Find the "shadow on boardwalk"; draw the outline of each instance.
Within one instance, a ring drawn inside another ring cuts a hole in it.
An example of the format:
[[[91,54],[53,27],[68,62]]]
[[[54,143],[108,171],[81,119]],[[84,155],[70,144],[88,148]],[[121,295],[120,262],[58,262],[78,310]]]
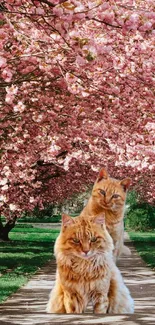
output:
[[[135,302],[135,313],[132,315],[100,315],[100,316],[92,314],[92,311],[89,307],[86,314],[78,315],[65,315],[47,314],[45,311],[46,304],[48,300],[49,293],[54,283],[56,266],[55,265],[55,260],[52,260],[48,265],[43,268],[34,276],[31,279],[24,287],[20,289],[8,299],[5,303],[0,306],[0,325],[6,324],[35,325],[46,325],[54,323],[71,324],[114,324],[121,325],[125,324],[132,325],[140,324],[155,325],[155,273],[149,268],[145,264],[138,255],[130,241],[126,238],[127,245],[132,249],[132,255],[128,257],[122,257],[119,262],[118,265],[124,278],[126,284],[130,290]]]

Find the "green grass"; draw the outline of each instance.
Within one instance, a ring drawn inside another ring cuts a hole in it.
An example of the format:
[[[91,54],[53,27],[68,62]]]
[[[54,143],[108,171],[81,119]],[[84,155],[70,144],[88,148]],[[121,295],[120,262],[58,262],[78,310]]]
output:
[[[139,254],[143,259],[150,267],[155,268],[155,232],[135,232],[131,231],[133,232],[129,232],[129,235],[131,239],[132,239],[137,250]]]
[[[47,233],[45,234],[49,233],[53,235],[52,236],[54,235],[52,234],[59,233],[59,230],[57,229],[36,228],[31,226],[29,227],[31,228],[27,227],[26,228],[20,227],[21,228],[16,227],[11,230],[10,234],[19,232],[24,233],[28,232],[29,233],[45,233],[43,234]]]
[[[41,267],[53,257],[53,250],[54,242],[59,233],[59,230],[49,229],[29,228],[23,229],[25,228],[15,228],[10,232],[9,236],[11,240],[10,242],[0,242],[0,289],[0,303],[7,299],[7,297],[16,291],[20,287],[25,284],[32,275]]]
[[[48,242],[55,241],[59,233],[59,230],[55,229],[51,229],[35,228],[17,228],[15,227],[10,233],[9,238],[12,240],[19,240],[34,241],[38,242],[39,241],[44,242]]]

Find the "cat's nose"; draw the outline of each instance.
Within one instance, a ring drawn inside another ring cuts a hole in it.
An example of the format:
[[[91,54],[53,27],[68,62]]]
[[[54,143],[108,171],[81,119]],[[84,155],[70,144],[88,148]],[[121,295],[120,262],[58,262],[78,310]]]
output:
[[[89,251],[90,250],[83,250],[83,252],[87,255]]]

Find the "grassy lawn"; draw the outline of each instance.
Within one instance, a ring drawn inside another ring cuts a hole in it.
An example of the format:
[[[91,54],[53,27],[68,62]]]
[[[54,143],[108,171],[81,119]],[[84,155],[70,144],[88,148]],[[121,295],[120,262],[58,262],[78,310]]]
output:
[[[137,250],[139,254],[147,264],[153,268],[155,268],[155,232],[136,232],[130,231],[129,234],[130,238],[132,239]]]
[[[54,242],[59,233],[59,230],[50,229],[28,228],[15,228],[11,231],[9,236],[11,240],[10,242],[0,242],[0,298],[0,302],[3,302],[7,297],[13,293],[21,286],[26,283],[33,274],[41,267],[53,257],[53,248]]]
[[[17,228],[15,227],[10,233],[9,238],[12,240],[32,241],[39,242],[49,242],[53,241],[54,242],[57,237],[59,233],[59,230],[55,229],[31,228]]]

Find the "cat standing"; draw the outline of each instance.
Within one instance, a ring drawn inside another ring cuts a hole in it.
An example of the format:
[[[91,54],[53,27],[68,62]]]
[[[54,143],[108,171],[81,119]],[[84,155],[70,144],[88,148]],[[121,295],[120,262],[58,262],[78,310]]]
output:
[[[123,281],[121,274],[114,262],[112,254],[113,244],[112,239],[107,230],[106,231],[104,216],[86,218],[80,217],[72,218],[66,215],[62,215],[62,226],[61,231],[56,241],[54,250],[56,258],[57,265],[56,282],[54,287],[51,292],[49,301],[47,307],[47,312],[52,313],[80,313],[84,312],[89,302],[91,301],[93,305],[94,313],[133,313],[134,309],[134,304],[129,292]]]
[[[130,249],[124,245],[124,215],[125,203],[127,191],[130,185],[130,179],[126,178],[122,180],[118,180],[113,178],[110,178],[106,170],[103,167],[100,171],[96,181],[93,187],[92,193],[90,198],[87,204],[83,210],[80,215],[86,216],[97,216],[98,214],[105,213],[105,221],[107,229],[113,240],[114,244],[114,252],[113,252],[115,260],[123,253],[129,255],[130,255]]]

